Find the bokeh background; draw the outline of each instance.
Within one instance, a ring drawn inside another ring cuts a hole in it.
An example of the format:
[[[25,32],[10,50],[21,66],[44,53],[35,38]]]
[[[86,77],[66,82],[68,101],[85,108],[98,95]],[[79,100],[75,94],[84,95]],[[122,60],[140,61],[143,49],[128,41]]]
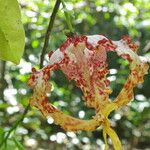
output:
[[[32,92],[26,84],[33,66],[37,68],[39,67],[39,57],[43,46],[45,33],[48,25],[49,17],[51,15],[55,2],[54,0],[19,0],[22,13],[22,22],[23,22],[26,34],[26,45],[24,55],[19,65],[17,66],[9,62],[0,61],[0,142],[4,136],[20,116],[29,102],[29,97],[31,96]],[[133,40],[138,42],[140,46],[138,54],[146,57],[150,60],[150,4],[149,0],[116,0],[84,0],[73,0],[69,1],[65,0],[67,9],[71,16],[73,27],[76,33],[85,35],[102,34],[114,40],[119,40],[122,36],[127,34],[131,36]],[[21,124],[12,132],[10,137],[7,141],[5,149],[12,150],[17,150],[18,145],[14,142],[14,138],[27,150],[103,150],[104,146],[101,127],[93,132],[67,132],[54,124],[52,118],[45,119],[40,112],[33,108],[31,108]],[[110,114],[111,123],[121,140],[125,150],[150,150],[150,73],[144,77],[145,81],[134,90],[135,95],[134,100],[124,107]],[[95,114],[94,110],[86,107],[81,99],[82,93],[75,85],[73,81],[68,81],[61,71],[55,71],[52,75],[50,82],[54,85],[54,89],[51,95],[50,101],[65,113],[80,118],[89,119]],[[108,78],[111,82],[111,87],[114,91],[110,96],[113,100],[121,89],[129,73],[128,63],[113,53],[108,54],[108,59],[110,71]],[[57,14],[50,40],[50,43],[48,47],[49,51],[57,49],[62,42],[66,39],[64,32],[67,28],[66,22],[62,6],[61,6]],[[48,59],[46,55],[44,63],[45,65],[48,63]],[[109,143],[111,147],[111,141],[108,139]]]

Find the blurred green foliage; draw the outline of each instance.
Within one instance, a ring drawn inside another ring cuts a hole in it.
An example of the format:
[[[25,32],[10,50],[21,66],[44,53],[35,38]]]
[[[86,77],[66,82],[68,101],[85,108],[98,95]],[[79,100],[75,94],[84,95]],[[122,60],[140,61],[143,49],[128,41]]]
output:
[[[32,66],[39,68],[39,58],[43,44],[46,30],[48,25],[49,17],[51,15],[55,1],[53,0],[19,0],[22,13],[22,21],[23,21],[26,34],[26,45],[24,55],[19,65],[17,66],[9,62],[5,63],[1,62],[0,66],[1,80],[2,86],[0,86],[0,141],[2,140],[7,132],[16,121],[27,105],[32,92],[27,85],[27,82]],[[114,40],[119,40],[122,35],[129,34],[134,40],[139,42],[140,46],[138,53],[145,56],[150,60],[150,5],[149,0],[134,0],[130,1],[126,0],[122,1],[109,0],[84,0],[86,1],[78,0],[65,0],[67,9],[70,14],[74,30],[79,34],[91,35],[96,34],[103,34]],[[22,124],[13,132],[3,147],[4,150],[18,149],[37,150],[64,150],[68,149],[75,150],[92,150],[103,149],[104,145],[101,130],[99,129],[93,132],[79,132],[75,133],[71,132],[66,132],[58,126],[52,123],[53,121],[51,118],[45,119],[40,112],[33,108],[32,108],[24,119]],[[125,150],[130,150],[137,149],[148,150],[150,147],[149,138],[150,140],[150,111],[149,107],[150,103],[150,74],[145,76],[145,82],[141,85],[135,88],[135,99],[129,104],[121,109],[110,115],[112,125],[121,139]],[[82,118],[89,119],[95,114],[94,110],[87,108],[82,100],[82,92],[75,86],[74,82],[70,81],[59,71],[53,72],[50,82],[54,85],[54,89],[50,96],[50,101],[56,106],[67,114]],[[111,53],[108,56],[109,65],[111,74],[107,77],[112,81],[111,84],[113,91],[110,98],[114,99],[119,92],[129,74],[128,63],[115,54]],[[53,50],[57,49],[66,38],[63,31],[67,29],[64,13],[61,5],[55,21],[48,49]],[[45,58],[45,66],[48,62],[47,56]],[[111,141],[108,142],[111,146]]]

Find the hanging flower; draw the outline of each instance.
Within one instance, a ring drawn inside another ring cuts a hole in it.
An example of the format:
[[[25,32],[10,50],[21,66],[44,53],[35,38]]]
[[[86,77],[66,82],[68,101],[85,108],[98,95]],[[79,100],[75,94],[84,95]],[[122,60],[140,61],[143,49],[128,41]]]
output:
[[[124,36],[120,41],[113,41],[101,35],[83,36],[79,36],[75,35],[70,37],[55,51],[48,54],[50,60],[49,65],[38,71],[33,68],[31,76],[28,83],[33,90],[33,95],[30,99],[31,105],[37,107],[46,117],[51,116],[54,120],[55,124],[57,124],[67,131],[77,131],[79,130],[92,131],[101,125],[103,126],[103,133],[104,139],[106,144],[105,149],[109,149],[106,140],[106,135],[109,135],[113,143],[115,150],[121,150],[121,144],[117,135],[114,130],[110,126],[108,116],[110,112],[121,107],[121,106],[125,105],[133,99],[133,88],[138,84],[143,82],[143,76],[147,73],[148,67],[143,57],[139,57],[136,53],[138,46],[134,43],[131,40],[128,36]],[[83,94],[83,99],[88,107],[93,107],[96,111],[96,115],[92,119],[88,120],[83,120],[75,118],[65,114],[54,106],[48,101],[47,93],[51,92],[51,86],[48,81],[50,77],[51,72],[56,69],[60,69],[67,76],[69,80],[74,80],[77,86],[82,90]],[[130,67],[130,74],[128,78],[121,91],[114,101],[110,101],[109,95],[112,91],[109,86],[109,81],[106,76],[109,72],[107,61],[107,52],[116,52],[118,56],[119,56],[129,61]]]

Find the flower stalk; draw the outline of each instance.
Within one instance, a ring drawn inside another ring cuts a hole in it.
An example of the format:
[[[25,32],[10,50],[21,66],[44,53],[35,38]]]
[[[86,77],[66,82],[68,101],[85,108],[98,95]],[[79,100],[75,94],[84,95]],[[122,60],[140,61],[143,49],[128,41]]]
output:
[[[69,14],[65,4],[64,0],[61,0],[63,7],[64,13],[66,20],[67,25],[70,32],[71,33],[75,32],[74,31],[74,30],[72,26],[70,14]]]

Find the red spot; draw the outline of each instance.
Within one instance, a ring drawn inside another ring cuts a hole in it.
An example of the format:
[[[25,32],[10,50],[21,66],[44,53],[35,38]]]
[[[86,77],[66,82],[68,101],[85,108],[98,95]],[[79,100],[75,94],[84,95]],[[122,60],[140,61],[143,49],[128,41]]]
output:
[[[121,39],[127,43],[128,44],[130,44],[132,42],[130,36],[126,35],[124,35],[124,37],[123,35]]]
[[[134,76],[138,74],[137,71],[138,70],[132,70],[132,73]]]
[[[102,95],[105,93],[101,90],[99,90],[99,94]]]
[[[83,42],[86,43],[87,39],[87,37],[85,36],[78,36],[74,35],[76,36],[70,37],[63,43],[62,44],[60,47],[60,49],[62,52],[65,51],[66,48],[71,44],[72,44],[76,47],[78,44],[79,43]]]
[[[98,41],[98,44],[102,45],[106,43],[108,40],[104,38],[104,39]]]
[[[48,103],[48,97],[46,97],[42,100],[41,104],[43,107],[47,105]]]
[[[35,74],[36,70],[33,66],[32,71],[33,74],[34,72]]]
[[[35,75],[32,75],[31,78],[32,81],[35,81]]]
[[[129,83],[125,84],[124,88],[127,90],[129,89]]]
[[[120,56],[125,59],[127,59],[131,64],[132,60],[132,59],[129,54],[121,54]]]
[[[50,51],[48,54],[49,59],[53,53],[53,51]]]
[[[109,86],[110,82],[109,80],[105,80],[104,82],[106,86]]]
[[[93,47],[90,43],[86,43],[86,47],[90,50],[94,49],[93,48]]]
[[[98,41],[98,44],[104,47],[106,47],[104,48],[108,51],[114,51],[116,49],[116,45],[114,45],[112,41],[104,38],[104,39]]]
[[[129,100],[133,98],[133,93],[131,91],[128,95],[128,98]]]
[[[139,46],[136,44],[133,43],[129,44],[129,47],[134,51],[136,51],[137,50]]]
[[[132,50],[135,51],[137,50],[139,46],[136,44],[132,42],[131,38],[127,35],[126,35],[122,37],[122,40],[125,41]]]

